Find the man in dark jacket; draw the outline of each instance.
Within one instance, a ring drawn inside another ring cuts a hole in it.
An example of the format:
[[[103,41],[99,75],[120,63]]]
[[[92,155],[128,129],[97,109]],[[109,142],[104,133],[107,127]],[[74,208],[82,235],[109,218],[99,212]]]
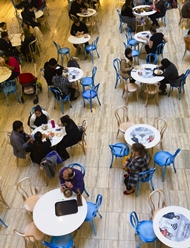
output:
[[[70,11],[69,12],[69,17],[71,14],[77,17],[77,13],[82,13],[86,11],[87,9],[86,5],[83,3],[83,0],[76,0],[72,2]],[[72,19],[71,16],[70,18]]]
[[[4,51],[4,52],[8,53],[12,56],[19,56],[19,53],[17,49],[13,47],[8,37],[8,33],[6,32],[1,32],[0,45],[0,50]]]

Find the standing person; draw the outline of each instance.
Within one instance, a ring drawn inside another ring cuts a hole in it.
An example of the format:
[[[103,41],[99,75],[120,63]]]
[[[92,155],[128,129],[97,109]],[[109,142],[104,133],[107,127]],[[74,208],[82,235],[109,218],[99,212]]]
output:
[[[62,68],[58,68],[57,70],[56,68],[56,77],[55,75],[52,79],[53,85],[61,90],[62,94],[62,98],[65,98],[68,94],[72,94],[70,96],[70,100],[73,101],[77,99],[77,97],[75,97],[75,95],[76,87],[72,84],[73,83],[69,81],[68,78],[64,77],[62,74]]]
[[[84,0],[76,0],[72,2],[70,12],[69,10],[69,15],[71,19],[72,19],[70,15],[72,14],[73,15],[77,17],[77,13],[82,13],[87,11],[87,8],[83,1]]]
[[[165,4],[164,6],[165,1],[163,0],[154,0],[153,2],[153,6],[154,8],[157,12],[152,15],[149,15],[149,17],[152,21],[153,22],[152,25],[153,25],[157,28],[161,27],[160,26],[158,23],[157,19],[162,17],[165,16],[166,11]]]
[[[157,46],[163,42],[167,42],[168,41],[164,35],[162,33],[158,32],[157,34],[156,29],[153,25],[151,28],[150,26],[150,30],[151,36],[150,38],[145,38],[147,37],[143,38],[147,41],[147,45],[145,45],[145,49],[147,53],[147,54],[152,53],[156,53],[156,50]]]
[[[32,147],[31,157],[32,161],[40,165],[42,159],[46,157],[46,155],[52,151],[51,147],[51,143],[49,139],[49,136],[45,134],[41,135],[43,134],[39,131],[35,133],[34,136],[33,149]],[[42,136],[46,139],[46,141],[42,141]]]
[[[128,78],[130,78],[130,82],[133,83],[136,81],[132,78],[131,77],[131,72],[133,68],[133,63],[132,50],[130,48],[126,48],[124,53],[125,55],[126,56],[122,55],[121,59],[120,72],[120,76],[125,79]]]
[[[159,89],[162,91],[158,94],[165,95],[167,94],[166,89],[167,88],[166,84],[172,84],[173,81],[177,79],[178,75],[178,71],[175,65],[167,59],[163,59],[161,62],[161,66],[159,68],[164,71],[162,75],[165,78],[159,82],[160,84]]]
[[[20,73],[20,69],[18,61],[15,58],[15,57],[9,55],[9,53],[4,53],[2,56],[2,57],[4,60],[4,62],[1,62],[1,65],[6,67],[10,69],[12,71],[11,76],[5,81],[11,80],[15,80],[13,79],[17,78]]]
[[[60,187],[62,193],[64,189],[67,188],[71,189],[72,191],[76,193],[76,192],[79,188],[81,194],[83,193],[84,187],[84,181],[82,172],[74,168],[65,167],[63,168],[62,168],[59,174],[60,186]]]
[[[50,119],[51,119],[48,113],[39,106],[41,105],[36,105],[35,109],[34,110],[34,114],[31,115],[30,120],[30,127],[34,129],[37,127],[41,126],[43,124],[47,124]]]
[[[70,157],[66,149],[66,148],[71,146],[77,144],[82,138],[81,132],[79,131],[78,127],[72,119],[67,115],[60,117],[61,125],[61,126],[65,127],[65,130],[66,134],[63,138],[58,144],[56,149],[59,154],[62,158],[63,161],[67,160]]]
[[[132,154],[130,158],[127,159],[126,164],[125,162],[122,166],[122,168],[123,170],[126,166],[129,170],[129,174],[125,174],[124,184],[126,185],[126,191],[123,192],[124,195],[128,195],[133,193],[135,192],[134,188],[137,186],[138,180],[138,176],[140,172],[144,172],[148,170],[149,170],[150,155],[149,154],[145,148],[141,143],[134,143],[131,148],[131,150]]]
[[[124,5],[122,6],[121,11],[122,22],[127,23],[127,25],[131,30],[133,33],[135,30],[135,15],[134,17],[132,8],[134,7],[133,5],[133,1],[131,0],[126,0]]]
[[[19,56],[19,53],[17,49],[13,47],[11,42],[8,36],[8,33],[4,31],[2,33],[1,31],[0,46],[0,50],[1,50],[8,53],[13,56]]]
[[[32,145],[31,143],[33,140],[34,139],[24,132],[24,130],[23,124],[21,121],[15,120],[13,124],[13,129],[12,133],[11,131],[10,142],[13,148],[13,152],[16,157],[25,159],[26,157],[26,152],[31,152],[32,150]]]

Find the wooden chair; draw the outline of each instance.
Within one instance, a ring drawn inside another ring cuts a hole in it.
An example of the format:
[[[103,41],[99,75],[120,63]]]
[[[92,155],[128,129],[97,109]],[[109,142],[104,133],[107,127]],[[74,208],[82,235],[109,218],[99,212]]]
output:
[[[39,193],[35,186],[35,182],[33,178],[29,177],[24,177],[26,178],[21,179],[17,184],[16,188],[17,190],[21,195],[24,203],[24,207],[27,211],[32,212],[33,212],[34,207],[36,203],[39,199],[42,196],[37,193]],[[27,187],[25,183],[25,186],[24,184],[25,182],[28,182]],[[28,188],[28,190],[26,190],[26,188]],[[29,191],[30,193],[30,194],[28,193]],[[24,188],[25,187],[25,190]]]
[[[165,207],[166,207],[165,200],[165,194],[164,190],[160,189],[156,189],[158,190],[155,190],[150,194],[148,198],[148,202],[150,206],[151,210],[151,219],[153,220],[156,213],[161,209]]]
[[[148,100],[148,96],[151,95],[155,95],[156,102],[159,107],[158,98],[159,89],[158,85],[152,84],[145,84],[145,86],[143,90],[146,95],[145,107],[147,106]]]
[[[159,143],[161,147],[161,150],[163,150],[162,142],[165,130],[166,130],[168,125],[166,120],[164,118],[160,117],[156,117],[154,120],[153,126],[160,131],[160,137],[161,135]]]
[[[125,133],[125,131],[131,126],[135,124],[133,122],[132,124],[129,120],[128,113],[128,108],[126,106],[122,106],[118,107],[115,111],[115,116],[117,120],[118,129],[116,137],[117,139],[119,132]]]
[[[132,93],[136,92],[136,97],[137,101],[139,101],[138,96],[138,89],[139,89],[138,85],[134,83],[130,83],[123,79],[123,91],[122,96],[123,98],[125,91],[126,93],[126,105],[128,105],[128,93]]]
[[[187,51],[190,51],[190,37],[184,37],[185,47],[185,48],[184,54],[182,59],[183,60]]]
[[[42,241],[45,235],[39,230],[37,228],[34,223],[35,222],[32,222],[26,226],[23,232],[20,232],[15,229],[13,230],[14,234],[15,234],[23,238],[25,243],[25,248],[27,248],[27,243],[29,242],[34,243],[36,248],[39,248],[40,246],[38,244],[39,241]]]
[[[0,201],[9,209],[10,209],[9,205],[7,203],[4,199],[3,195],[2,194],[2,179],[0,176]]]

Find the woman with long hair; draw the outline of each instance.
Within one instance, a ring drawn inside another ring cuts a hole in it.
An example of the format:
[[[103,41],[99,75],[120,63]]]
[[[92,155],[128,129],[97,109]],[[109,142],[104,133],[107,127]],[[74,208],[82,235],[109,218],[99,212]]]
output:
[[[150,156],[148,152],[145,148],[141,143],[134,143],[131,148],[131,155],[122,166],[122,168],[123,170],[126,166],[128,169],[128,173],[124,175],[125,179],[124,178],[124,183],[126,186],[126,191],[123,192],[124,195],[128,195],[133,193],[135,192],[134,188],[137,186],[138,180],[138,176],[140,172],[144,172],[148,170],[149,170],[149,168]]]
[[[127,23],[128,26],[131,30],[133,33],[135,30],[135,15],[134,17],[132,8],[134,7],[133,4],[133,0],[126,0],[124,5],[122,6],[121,10],[122,22]]]
[[[130,78],[130,82],[133,83],[136,81],[132,78],[131,77],[131,72],[133,68],[133,61],[132,52],[131,48],[126,48],[124,53],[125,54],[121,56],[120,72],[120,76],[124,79]]]

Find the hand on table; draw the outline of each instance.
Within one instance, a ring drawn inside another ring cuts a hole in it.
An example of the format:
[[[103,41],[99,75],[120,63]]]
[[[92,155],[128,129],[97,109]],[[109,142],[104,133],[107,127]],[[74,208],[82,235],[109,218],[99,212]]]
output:
[[[85,8],[81,8],[81,13],[86,12],[86,9]]]
[[[66,187],[64,185],[60,185],[60,190],[63,194],[63,191]]]
[[[70,182],[65,182],[66,187],[72,189],[73,187],[72,183]]]

